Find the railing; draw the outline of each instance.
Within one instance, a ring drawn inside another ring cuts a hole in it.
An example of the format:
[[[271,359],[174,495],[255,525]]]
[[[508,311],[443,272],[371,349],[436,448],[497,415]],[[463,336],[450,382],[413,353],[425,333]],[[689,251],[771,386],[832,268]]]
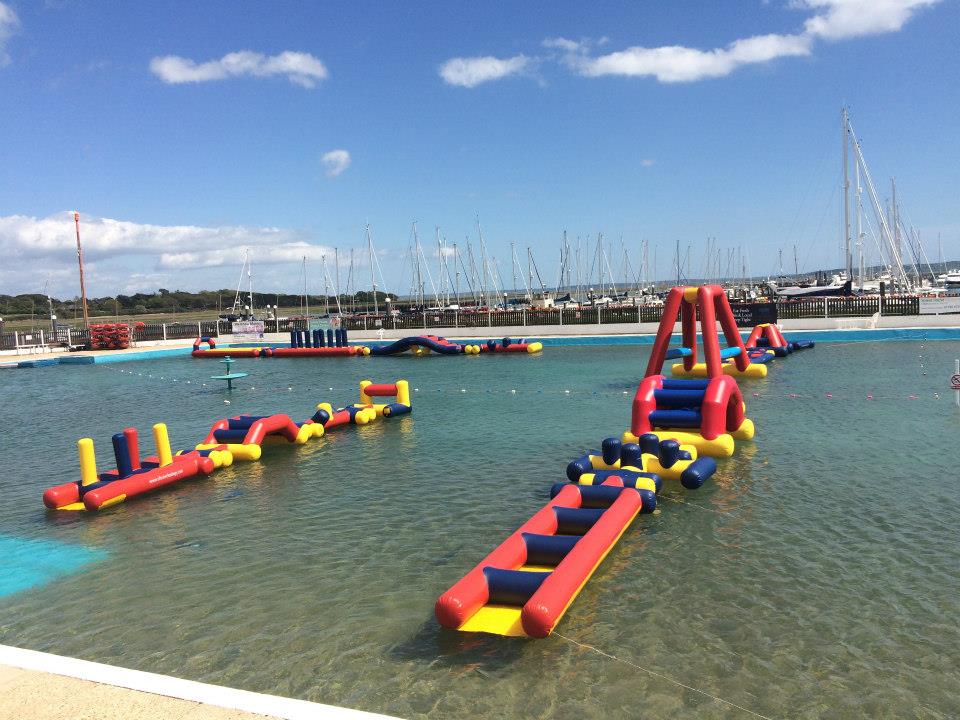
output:
[[[555,308],[482,311],[449,310],[423,311],[386,314],[345,316],[342,321],[348,331],[375,331],[380,328],[386,329],[430,331],[441,328],[450,329],[478,330],[503,327],[578,326],[621,324],[658,323],[662,316],[662,306],[643,305],[639,306],[587,306],[576,308]],[[876,314],[903,316],[919,315],[919,296],[817,297],[777,301],[778,319],[837,318],[870,317]],[[90,341],[87,329],[75,329],[60,326],[55,333],[49,329],[0,333],[0,350],[21,350],[25,352],[41,352],[54,347],[83,347]],[[201,336],[218,337],[231,331],[230,322],[218,320],[140,324],[133,323],[132,339],[136,342],[191,339]],[[265,320],[266,331],[284,333],[308,328],[308,320],[301,318]]]

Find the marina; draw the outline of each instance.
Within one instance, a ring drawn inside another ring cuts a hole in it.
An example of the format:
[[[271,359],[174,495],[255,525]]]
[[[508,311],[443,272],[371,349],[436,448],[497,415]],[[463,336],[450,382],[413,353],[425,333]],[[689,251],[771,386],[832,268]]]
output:
[[[342,2],[129,4],[0,0],[0,94],[10,106],[0,130],[0,458],[0,720],[636,720],[814,720],[840,718],[951,720],[960,709],[960,489],[955,476],[960,405],[960,246],[956,42],[960,5],[942,0],[730,0],[726,3],[453,3],[404,6]]]

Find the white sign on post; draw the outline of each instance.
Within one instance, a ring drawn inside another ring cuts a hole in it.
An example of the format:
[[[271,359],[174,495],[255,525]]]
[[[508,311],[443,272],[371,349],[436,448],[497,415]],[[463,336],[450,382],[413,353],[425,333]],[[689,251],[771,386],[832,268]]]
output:
[[[258,340],[263,339],[265,330],[265,323],[262,321],[237,321],[232,323],[232,332],[235,340]]]
[[[960,296],[947,296],[949,297],[929,298],[919,298],[919,313],[923,315],[960,313]]]

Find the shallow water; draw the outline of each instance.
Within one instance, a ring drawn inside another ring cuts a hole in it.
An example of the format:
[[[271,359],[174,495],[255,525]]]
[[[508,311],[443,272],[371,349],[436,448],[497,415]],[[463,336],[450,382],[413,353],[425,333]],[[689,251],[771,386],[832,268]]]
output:
[[[955,717],[960,704],[960,493],[957,442],[960,415],[947,388],[960,342],[825,344],[775,363],[767,380],[741,382],[759,437],[721,465],[716,481],[694,493],[667,486],[658,515],[640,516],[580,595],[551,638],[537,642],[442,631],[431,616],[435,598],[545,502],[550,484],[561,479],[567,461],[626,428],[633,389],[645,366],[648,348],[548,348],[542,356],[239,360],[234,369],[252,373],[231,396],[207,380],[220,366],[188,358],[88,367],[60,367],[0,372],[1,535],[21,540],[53,540],[108,554],[52,581],[0,598],[0,642],[210,682],[410,717],[739,718],[749,714],[663,678],[667,677],[768,717]],[[175,447],[199,442],[215,419],[241,412],[284,412],[303,420],[318,401],[352,402],[362,377],[385,383],[404,376],[414,388],[414,415],[364,428],[342,428],[304,446],[269,446],[261,463],[245,463],[94,515],[45,513],[39,498],[45,487],[76,477],[75,440],[94,437],[102,468],[112,467],[109,436],[130,424],[140,427],[144,449],[152,422],[167,421]]]

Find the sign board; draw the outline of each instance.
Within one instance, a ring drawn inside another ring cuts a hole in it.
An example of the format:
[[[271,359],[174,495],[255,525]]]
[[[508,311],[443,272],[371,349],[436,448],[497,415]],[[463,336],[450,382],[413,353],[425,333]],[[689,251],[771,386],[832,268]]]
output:
[[[747,327],[751,328],[758,324],[767,323],[777,323],[777,307],[775,302],[768,302],[766,303],[731,303],[731,307],[737,327]]]
[[[960,296],[946,296],[948,297],[930,298],[919,298],[919,311],[920,315],[940,314],[960,313]]]
[[[960,391],[960,373],[951,376],[951,389]]]
[[[258,340],[263,339],[265,329],[265,325],[264,321],[236,321],[232,323],[232,332],[236,340]]]

